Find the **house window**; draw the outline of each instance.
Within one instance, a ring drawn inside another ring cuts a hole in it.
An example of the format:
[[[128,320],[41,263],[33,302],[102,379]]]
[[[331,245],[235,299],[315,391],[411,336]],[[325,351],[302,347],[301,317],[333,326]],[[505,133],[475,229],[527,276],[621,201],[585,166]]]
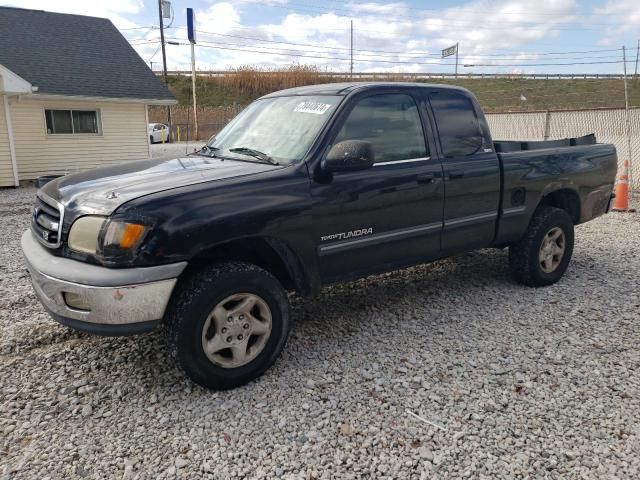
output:
[[[71,110],[45,109],[46,128],[48,134],[100,134],[100,118],[98,110]]]

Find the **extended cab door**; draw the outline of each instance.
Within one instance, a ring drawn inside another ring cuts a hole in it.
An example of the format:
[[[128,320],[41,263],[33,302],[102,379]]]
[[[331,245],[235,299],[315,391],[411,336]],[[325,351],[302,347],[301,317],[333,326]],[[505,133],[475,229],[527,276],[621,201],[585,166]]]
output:
[[[432,134],[423,128],[423,117],[426,118],[426,105],[417,103],[412,95],[404,93],[378,93],[354,99],[351,108],[338,119],[326,150],[340,141],[349,140],[367,141],[372,145],[376,163],[365,171],[332,173],[328,179],[313,181],[312,192],[314,198],[313,221],[321,278],[324,283],[353,278],[437,257],[440,247],[443,202],[442,171],[439,160],[431,157],[429,144],[434,142]]]
[[[444,225],[442,237],[442,252],[445,254],[489,246],[494,239],[501,191],[499,159],[494,151],[488,129],[482,113],[469,96],[462,92],[446,90],[428,93],[439,141],[439,152],[444,172]]]

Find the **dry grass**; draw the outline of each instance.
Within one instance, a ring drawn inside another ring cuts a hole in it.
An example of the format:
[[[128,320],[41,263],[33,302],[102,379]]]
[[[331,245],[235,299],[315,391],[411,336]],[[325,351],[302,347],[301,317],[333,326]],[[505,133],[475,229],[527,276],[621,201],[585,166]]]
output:
[[[301,86],[324,83],[329,83],[335,81],[331,76],[322,76],[322,72],[317,66],[293,65],[286,69],[259,69],[249,66],[243,66],[230,70],[227,75],[220,77],[221,85],[241,98],[248,96],[255,98],[274,91]]]

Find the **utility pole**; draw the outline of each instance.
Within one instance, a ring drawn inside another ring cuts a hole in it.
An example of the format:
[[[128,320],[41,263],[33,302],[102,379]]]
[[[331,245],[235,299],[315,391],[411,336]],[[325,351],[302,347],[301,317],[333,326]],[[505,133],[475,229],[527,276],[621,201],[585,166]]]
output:
[[[457,79],[458,73],[458,58],[459,44],[457,41],[456,46],[456,58],[455,71],[455,75]]]
[[[353,80],[353,65],[354,67],[353,60],[353,20],[351,20],[350,23],[350,79]]]
[[[627,145],[628,153],[629,175],[629,185],[633,190],[633,181],[632,174],[633,170],[632,165],[631,132],[631,124],[629,107],[628,90],[627,74],[626,63],[626,49],[624,45],[622,46],[623,62],[624,86],[625,102],[626,124],[626,129]]]
[[[638,76],[638,65],[640,50],[640,39],[637,41],[636,56],[635,65],[634,78],[637,82]]]
[[[159,23],[160,31],[161,45],[163,65],[163,70],[164,82],[168,89],[168,78],[166,58],[165,44],[164,31],[164,26],[162,6],[163,0],[158,0]],[[167,104],[167,120],[170,133],[172,128],[171,110],[170,106]]]

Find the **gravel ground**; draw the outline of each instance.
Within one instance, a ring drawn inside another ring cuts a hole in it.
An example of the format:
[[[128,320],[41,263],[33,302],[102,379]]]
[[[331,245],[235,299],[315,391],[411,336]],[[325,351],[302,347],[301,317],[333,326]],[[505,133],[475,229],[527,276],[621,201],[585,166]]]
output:
[[[128,338],[98,338],[74,332],[52,322],[34,297],[20,257],[19,236],[26,227],[34,189],[0,190],[0,227],[6,245],[0,252],[0,478],[273,478],[637,478],[640,474],[640,370],[639,331],[640,214],[612,214],[579,227],[573,263],[560,284],[539,290],[516,285],[508,277],[506,252],[488,250],[326,289],[317,299],[292,298],[294,326],[283,356],[259,381],[230,392],[207,392],[181,377],[169,360],[160,334]]]

